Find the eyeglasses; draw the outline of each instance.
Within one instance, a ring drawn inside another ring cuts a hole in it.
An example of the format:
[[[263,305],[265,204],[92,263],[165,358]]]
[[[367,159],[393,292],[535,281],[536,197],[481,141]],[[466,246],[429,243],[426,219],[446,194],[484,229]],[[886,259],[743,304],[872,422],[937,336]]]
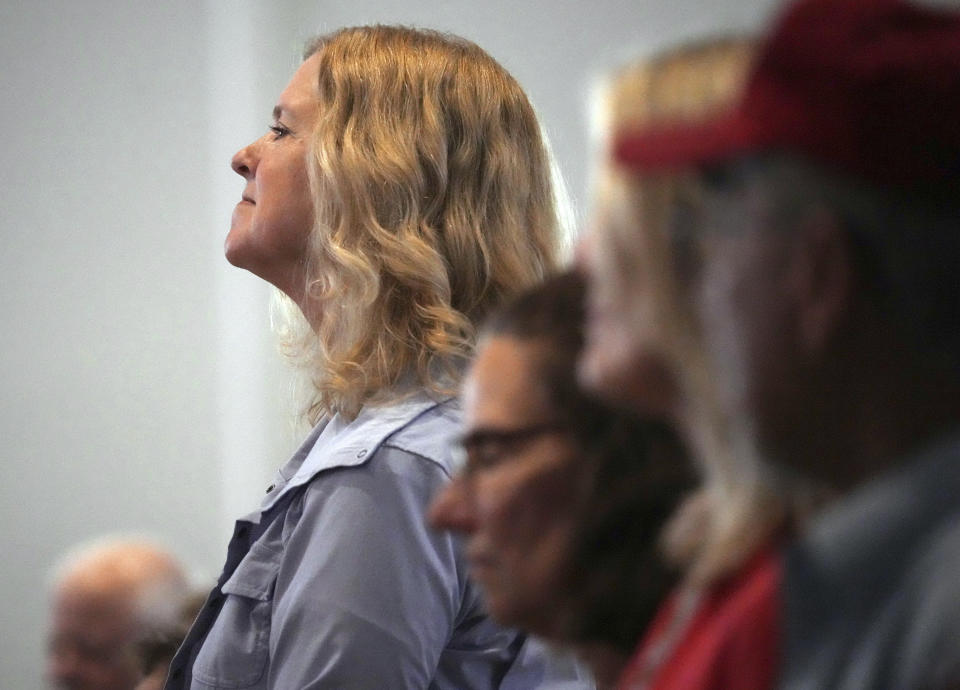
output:
[[[567,425],[559,421],[551,421],[510,429],[478,429],[462,437],[456,445],[461,455],[458,463],[463,474],[467,476],[478,470],[496,466],[512,453],[516,453],[526,444],[543,435],[567,431]]]

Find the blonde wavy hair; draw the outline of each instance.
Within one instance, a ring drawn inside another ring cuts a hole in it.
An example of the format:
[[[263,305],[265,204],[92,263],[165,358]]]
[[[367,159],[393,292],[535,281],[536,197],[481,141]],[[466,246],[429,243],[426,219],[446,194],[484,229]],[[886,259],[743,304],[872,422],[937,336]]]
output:
[[[308,248],[306,297],[321,316],[315,331],[289,299],[281,339],[285,352],[310,373],[313,391],[306,414],[313,423],[326,414],[356,415],[363,404],[388,402],[420,389],[444,396],[454,391],[475,342],[474,324],[505,298],[542,280],[557,264],[559,230],[551,159],[533,108],[516,80],[476,44],[451,35],[396,26],[367,26],[339,30],[309,42],[304,59],[319,54],[318,113],[307,164],[316,214]]]
[[[685,209],[696,212],[701,187],[695,174],[675,173],[641,177],[617,167],[607,150],[606,183],[610,202],[624,204],[634,222],[611,225],[606,250],[614,254],[610,260],[638,267],[651,294],[651,329],[656,330],[659,353],[679,376],[684,407],[679,411],[689,444],[703,478],[702,488],[681,505],[664,534],[664,547],[670,559],[685,566],[689,583],[700,587],[733,572],[779,529],[806,514],[815,501],[815,492],[773,472],[761,462],[736,423],[728,417],[717,402],[716,384],[684,280],[682,248],[670,228],[674,214]],[[741,91],[755,52],[755,41],[745,37],[720,37],[685,45],[641,62],[629,64],[613,75],[607,86],[604,115],[608,142],[615,141],[617,134],[659,123],[701,119],[730,106]]]

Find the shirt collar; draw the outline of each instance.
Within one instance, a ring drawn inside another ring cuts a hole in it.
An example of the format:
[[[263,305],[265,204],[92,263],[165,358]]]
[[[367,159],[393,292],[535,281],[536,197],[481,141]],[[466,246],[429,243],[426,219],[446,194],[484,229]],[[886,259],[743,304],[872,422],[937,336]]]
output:
[[[425,412],[439,405],[444,400],[436,400],[422,391],[392,404],[364,406],[356,418],[349,422],[338,414],[322,420],[313,429],[300,447],[280,470],[278,480],[273,488],[269,491],[260,508],[260,512],[266,512],[288,492],[307,483],[320,472],[339,467],[359,466],[365,463],[385,440]]]
[[[937,439],[899,467],[865,484],[827,508],[806,527],[798,545],[810,560],[810,564],[821,573],[862,578],[880,553],[895,558],[905,553],[917,539],[945,517],[958,511],[957,497],[960,493],[960,430]]]

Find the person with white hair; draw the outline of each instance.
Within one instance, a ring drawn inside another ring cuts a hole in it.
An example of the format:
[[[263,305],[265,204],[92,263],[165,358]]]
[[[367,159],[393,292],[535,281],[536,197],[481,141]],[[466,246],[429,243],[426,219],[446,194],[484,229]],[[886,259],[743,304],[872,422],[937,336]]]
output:
[[[960,14],[956,3],[895,0],[797,0],[788,6],[760,48],[741,96],[731,108],[702,120],[642,127],[619,138],[613,155],[640,180],[687,172],[697,193],[687,205],[674,204],[666,224],[674,247],[684,249],[682,266],[721,406],[741,444],[768,469],[820,482],[833,490],[832,500],[803,523],[779,555],[783,586],[777,609],[782,637],[776,680],[786,690],[960,688],[960,307]]]
[[[51,593],[51,623],[47,661],[47,676],[53,687],[74,690],[131,690],[140,679],[141,669],[137,654],[137,644],[154,631],[169,628],[178,618],[190,590],[184,570],[175,557],[160,547],[145,540],[122,538],[107,538],[78,546],[65,555],[54,569]]]

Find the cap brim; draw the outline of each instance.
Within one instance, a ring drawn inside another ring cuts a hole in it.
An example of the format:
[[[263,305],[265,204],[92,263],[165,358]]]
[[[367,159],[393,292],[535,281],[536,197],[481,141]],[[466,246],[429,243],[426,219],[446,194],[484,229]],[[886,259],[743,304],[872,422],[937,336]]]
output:
[[[759,133],[755,127],[738,113],[734,112],[716,119],[687,125],[677,125],[626,133],[615,142],[613,154],[616,161],[626,167],[639,171],[670,171],[713,163],[761,145]]]

